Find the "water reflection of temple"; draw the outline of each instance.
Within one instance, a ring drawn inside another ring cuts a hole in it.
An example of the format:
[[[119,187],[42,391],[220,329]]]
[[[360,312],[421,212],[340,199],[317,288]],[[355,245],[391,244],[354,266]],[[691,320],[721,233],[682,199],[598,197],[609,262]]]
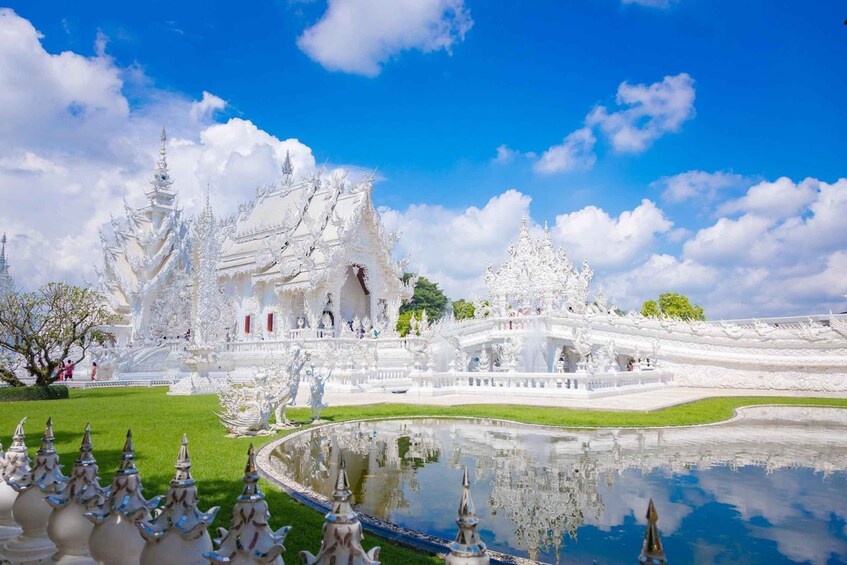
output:
[[[461,458],[475,459],[476,480],[491,483],[487,504],[492,514],[505,518],[514,526],[513,541],[534,559],[541,553],[559,553],[561,545],[585,523],[596,524],[604,508],[603,493],[608,493],[625,469],[635,469],[645,473],[658,469],[678,473],[718,466],[734,469],[747,466],[762,467],[769,473],[782,468],[806,467],[824,475],[847,469],[847,446],[843,440],[847,427],[847,410],[792,407],[760,407],[744,411],[744,417],[731,423],[687,428],[637,429],[561,430],[490,421],[421,420],[350,423],[313,431],[285,445],[284,462],[291,477],[320,493],[331,492],[337,449],[333,446],[341,444],[358,507],[384,518],[396,510],[410,507],[403,492],[419,490],[416,469],[439,460],[451,467],[458,467]]]

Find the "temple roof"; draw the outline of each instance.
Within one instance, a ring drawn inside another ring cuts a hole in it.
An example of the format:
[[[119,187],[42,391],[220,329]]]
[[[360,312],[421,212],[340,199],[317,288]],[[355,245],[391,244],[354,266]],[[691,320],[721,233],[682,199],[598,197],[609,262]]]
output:
[[[371,184],[366,180],[359,184],[350,184],[336,178],[322,186],[317,177],[259,191],[254,200],[241,208],[229,229],[229,234],[223,245],[218,272],[225,277],[248,273],[257,280],[263,280],[284,286],[308,284],[330,267],[336,265],[333,260],[343,248],[364,218],[368,218],[377,234],[383,235],[370,198]],[[390,241],[381,241],[382,253],[390,260]]]

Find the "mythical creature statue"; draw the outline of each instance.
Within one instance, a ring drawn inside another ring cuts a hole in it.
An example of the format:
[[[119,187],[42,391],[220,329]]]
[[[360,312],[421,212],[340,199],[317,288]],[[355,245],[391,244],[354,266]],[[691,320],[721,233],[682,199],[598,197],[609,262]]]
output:
[[[277,395],[267,373],[263,372],[257,372],[251,384],[242,386],[236,384],[230,377],[219,394],[219,401],[224,411],[216,414],[232,436],[259,435],[269,434],[269,419],[275,408]]]

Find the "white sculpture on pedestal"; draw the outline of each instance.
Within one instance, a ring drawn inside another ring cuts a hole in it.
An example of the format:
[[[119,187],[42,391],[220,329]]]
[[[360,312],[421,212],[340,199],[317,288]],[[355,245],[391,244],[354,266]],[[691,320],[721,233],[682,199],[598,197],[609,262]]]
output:
[[[9,484],[19,493],[11,510],[15,520],[22,529],[22,534],[5,542],[2,548],[3,556],[14,562],[37,562],[51,556],[56,548],[47,535],[47,523],[53,508],[46,502],[45,497],[53,494],[62,489],[67,478],[62,475],[58,456],[53,445],[54,439],[52,425],[52,418],[48,418],[40,448],[32,462],[30,472],[19,481],[9,479]]]
[[[141,555],[140,565],[206,565],[209,561],[203,556],[212,550],[212,541],[207,531],[220,507],[215,507],[204,513],[197,508],[198,498],[196,483],[190,472],[191,466],[187,436],[183,435],[182,442],[175,467],[176,471],[166,495],[164,505],[157,510],[154,518],[149,522],[138,522],[137,526],[146,543]]]
[[[108,499],[109,491],[99,485],[98,464],[92,454],[92,446],[90,434],[90,423],[85,429],[78,456],[74,463],[71,473],[63,488],[45,499],[53,508],[46,531],[58,550],[46,563],[56,563],[82,565],[96,563],[90,556],[88,541],[94,524],[85,518],[85,513],[98,508]]]
[[[152,519],[150,513],[159,503],[161,495],[148,501],[143,498],[141,479],[134,463],[135,455],[131,430],[128,430],[119,468],[115,473],[110,490],[110,496],[101,509],[86,513],[86,517],[95,524],[89,539],[89,548],[92,557],[101,565],[138,565],[145,543],[135,524]]]
[[[320,417],[321,409],[327,407],[323,402],[324,391],[326,381],[331,377],[332,369],[323,377],[316,369],[313,364],[307,374],[310,379],[310,413],[312,421],[316,422],[320,421]]]
[[[259,477],[257,472],[253,444],[248,448],[248,457],[243,479],[244,487],[233,508],[231,526],[229,530],[222,528],[218,530],[220,538],[215,540],[218,549],[205,554],[210,563],[217,565],[284,565],[281,555],[285,550],[283,543],[292,526],[286,526],[274,532],[270,528],[268,524],[270,516],[265,498],[258,486]]]
[[[379,558],[380,548],[376,547],[366,552],[361,544],[363,537],[362,525],[350,502],[352,494],[350,490],[345,461],[341,458],[333,499],[331,511],[326,516],[320,550],[316,556],[307,551],[301,551],[299,555],[304,565],[333,565],[337,564],[352,565],[379,565]]]
[[[21,483],[30,472],[30,461],[25,443],[24,425],[27,418],[23,418],[17,426],[14,433],[12,444],[0,461],[0,546],[6,540],[16,537],[21,533],[21,529],[13,518],[12,507],[18,495],[17,491],[11,486],[9,482]]]
[[[455,540],[449,546],[449,553],[445,558],[445,565],[488,565],[490,561],[485,543],[481,541],[477,528],[479,521],[475,514],[475,508],[471,496],[467,469],[465,467],[462,484],[462,493],[456,522],[459,527],[459,531]]]

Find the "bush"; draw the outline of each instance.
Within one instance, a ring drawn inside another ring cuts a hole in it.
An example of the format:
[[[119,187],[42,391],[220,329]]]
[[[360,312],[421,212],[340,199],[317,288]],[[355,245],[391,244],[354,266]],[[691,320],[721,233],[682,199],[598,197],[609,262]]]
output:
[[[69,390],[67,386],[63,385],[52,385],[48,386],[7,387],[0,388],[0,402],[43,400],[65,399],[69,398]]]

